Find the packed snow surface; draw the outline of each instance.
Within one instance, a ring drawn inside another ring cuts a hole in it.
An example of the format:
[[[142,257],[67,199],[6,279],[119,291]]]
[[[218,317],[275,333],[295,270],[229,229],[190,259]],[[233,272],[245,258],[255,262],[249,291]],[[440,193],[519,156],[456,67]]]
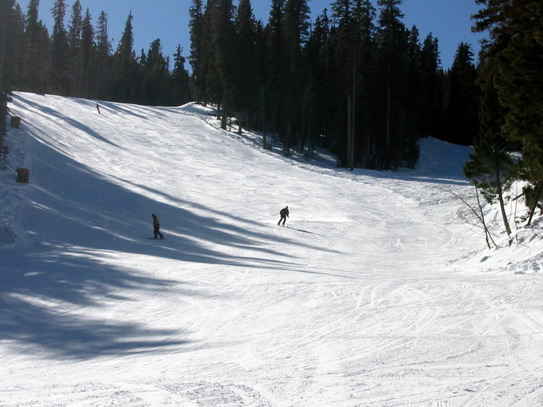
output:
[[[220,130],[211,109],[194,104],[171,108],[101,102],[99,115],[93,101],[16,92],[9,111],[23,120],[19,129],[10,128],[7,140],[11,152],[5,169],[0,172],[0,406],[543,406],[543,292],[540,265],[539,226],[529,230],[502,250],[485,250],[484,233],[470,210],[457,196],[473,197],[473,191],[460,170],[471,150],[430,139],[422,140],[419,168],[394,172],[335,169],[332,159],[321,151],[313,161],[262,149],[260,135]],[[152,213],[158,214],[166,240],[152,240]],[[14,168],[30,168],[30,184],[15,183]],[[291,213],[285,227],[277,226],[280,209],[288,204]]]

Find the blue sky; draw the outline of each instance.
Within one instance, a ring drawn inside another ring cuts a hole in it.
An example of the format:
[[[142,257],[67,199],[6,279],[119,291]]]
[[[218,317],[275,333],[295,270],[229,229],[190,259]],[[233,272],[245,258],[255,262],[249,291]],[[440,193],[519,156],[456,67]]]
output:
[[[88,8],[95,24],[102,10],[108,14],[109,35],[115,50],[121,36],[128,14],[132,10],[135,41],[134,47],[138,55],[143,47],[146,51],[153,40],[160,38],[164,54],[169,55],[174,53],[178,44],[182,46],[184,56],[188,56],[190,48],[188,23],[191,0],[155,0],[151,2],[139,0],[80,0],[84,11]],[[439,40],[439,46],[443,68],[448,69],[452,63],[458,44],[464,42],[471,44],[476,55],[478,51],[481,35],[471,33],[471,16],[479,9],[474,0],[403,0],[401,8],[404,14],[404,22],[409,29],[416,24],[420,33],[421,41],[430,33]],[[252,0],[255,16],[266,23],[268,18],[271,0]],[[40,18],[51,31],[52,23],[51,8],[55,0],[40,0]],[[314,17],[322,13],[323,8],[330,8],[331,0],[310,0],[309,4]],[[71,13],[71,8],[75,0],[66,0],[68,7],[66,21],[67,26]],[[29,0],[17,0],[25,13]],[[372,0],[375,5],[377,0]]]

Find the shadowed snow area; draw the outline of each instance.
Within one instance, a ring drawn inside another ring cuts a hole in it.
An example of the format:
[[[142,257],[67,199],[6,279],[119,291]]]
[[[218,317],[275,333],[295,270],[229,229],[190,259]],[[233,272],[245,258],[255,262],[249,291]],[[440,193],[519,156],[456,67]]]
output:
[[[471,150],[432,139],[421,140],[421,160],[418,169],[387,172],[334,169],[334,160],[322,150],[312,162],[262,149],[260,135],[221,131],[211,109],[194,104],[177,107],[150,107],[99,101],[102,115],[96,111],[95,101],[15,92],[10,108],[23,121],[19,129],[10,128],[7,140],[11,152],[7,169],[0,171],[0,406],[442,406],[543,406],[543,295],[541,275],[541,247],[538,226],[518,236],[514,246],[498,251],[484,250],[484,234],[467,207],[455,195],[470,196],[474,194],[461,169]],[[159,216],[166,240],[152,240],[152,212]],[[16,168],[30,168],[30,184],[17,184],[12,171]],[[277,226],[280,208],[290,206],[286,227]]]

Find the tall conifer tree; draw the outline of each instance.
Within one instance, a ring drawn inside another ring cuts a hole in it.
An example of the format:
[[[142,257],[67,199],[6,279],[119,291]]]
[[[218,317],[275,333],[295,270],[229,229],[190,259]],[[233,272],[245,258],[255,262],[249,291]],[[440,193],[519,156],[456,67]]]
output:
[[[111,45],[108,32],[108,18],[106,13],[102,11],[97,21],[96,34],[96,72],[95,97],[101,99],[107,99],[113,97],[110,84],[111,84],[113,79],[111,54]]]
[[[447,140],[456,143],[466,145],[472,145],[479,131],[478,113],[479,107],[479,92],[477,82],[477,71],[473,61],[473,53],[468,43],[459,43],[452,66],[448,73],[448,95],[446,128],[447,136]]]
[[[163,56],[161,41],[157,39],[152,42],[144,60],[141,63],[143,71],[143,93],[141,101],[145,104],[154,105],[163,105],[168,104],[169,82],[168,60]]]
[[[72,7],[72,12],[67,34],[68,50],[67,76],[69,89],[68,94],[73,95],[82,96],[81,89],[84,87],[83,82],[83,64],[81,48],[83,22],[82,9],[79,0],[76,0]]]
[[[286,0],[282,22],[284,37],[282,81],[286,86],[282,89],[283,105],[283,124],[280,130],[283,137],[284,145],[288,148],[297,141],[299,144],[303,140],[301,116],[300,110],[304,88],[304,82],[305,76],[302,50],[306,43],[308,38],[310,25],[309,18],[310,11],[306,0]]]
[[[235,51],[236,64],[235,95],[235,109],[237,113],[238,119],[245,122],[254,121],[254,116],[256,112],[257,103],[260,99],[260,94],[257,83],[258,75],[257,70],[258,66],[256,44],[256,24],[250,0],[240,0],[237,10],[236,23],[236,41],[237,45]]]
[[[24,90],[45,93],[48,89],[48,80],[51,68],[51,60],[49,34],[46,28],[42,22],[38,20],[39,0],[30,0],[28,5],[23,43],[23,56],[22,67],[21,90]]]
[[[90,90],[94,88],[96,65],[96,55],[94,43],[94,29],[92,25],[91,16],[89,10],[87,9],[82,25],[81,40],[80,58],[82,66],[81,73],[81,86],[80,91],[85,98],[94,97]]]
[[[20,88],[21,84],[21,67],[23,62],[24,46],[24,16],[19,5],[13,0],[0,0],[0,91],[8,91],[15,88]]]
[[[421,85],[421,119],[419,130],[422,137],[440,137],[442,128],[441,124],[443,116],[443,97],[442,74],[440,67],[440,60],[438,39],[433,37],[432,34],[428,34],[423,43],[421,51],[421,72],[422,76]]]
[[[490,37],[481,55],[482,62],[489,68],[481,73],[482,80],[492,79],[505,120],[501,130],[506,138],[517,143],[521,147],[523,170],[519,173],[522,179],[529,181],[536,192],[535,197],[529,197],[528,201],[532,202],[532,214],[543,190],[543,116],[543,86],[540,75],[543,64],[543,4],[536,0],[512,1],[504,0],[475,0],[484,7],[475,17],[475,31],[489,31]]]
[[[220,104],[221,128],[226,129],[228,116],[233,106],[233,100],[235,85],[235,67],[234,63],[235,47],[235,28],[233,12],[234,8],[231,0],[211,0],[208,4],[208,8],[210,20],[211,41],[212,57],[210,65],[211,69],[209,78],[212,80],[211,85],[214,86],[210,89],[215,95],[216,101]]]
[[[272,0],[272,3],[265,35],[267,43],[268,69],[266,88],[266,102],[269,118],[266,122],[270,123],[270,127],[276,130],[281,127],[282,119],[282,96],[281,91],[287,85],[283,83],[284,77],[282,73],[284,70],[283,50],[285,40],[282,22],[284,11],[284,6],[285,0]]]
[[[182,54],[182,49],[179,44],[174,55],[174,64],[172,73],[172,77],[174,92],[172,96],[172,104],[177,105],[184,104],[190,101],[191,95],[190,91],[189,74],[185,67],[186,58]]]
[[[55,0],[52,10],[54,21],[52,37],[52,88],[54,92],[58,92],[65,95],[69,88],[68,73],[69,68],[68,64],[69,60],[69,47],[67,34],[64,23],[66,11],[66,5],[64,0]]]
[[[502,218],[507,234],[511,235],[511,231],[505,207],[507,199],[505,195],[508,190],[515,175],[515,164],[512,157],[513,144],[505,138],[502,130],[504,121],[504,110],[500,105],[497,92],[494,83],[493,67],[490,65],[483,68],[485,75],[482,85],[482,91],[480,115],[480,131],[474,145],[474,151],[464,168],[464,173],[481,192],[487,201],[491,203],[497,200],[501,211]]]
[[[329,76],[329,60],[327,44],[330,36],[330,21],[325,9],[322,14],[316,18],[310,37],[305,50],[307,67],[308,67],[308,79],[304,95],[304,101],[303,122],[305,126],[303,130],[306,138],[306,144],[308,148],[306,156],[309,160],[312,156],[315,145],[319,140],[319,135],[328,134],[327,130],[330,125],[330,117],[331,117],[329,105],[331,98],[331,85],[332,80]]]
[[[500,102],[506,109],[504,132],[512,140],[522,144],[523,160],[528,169],[527,180],[536,184],[543,184],[543,81],[541,75],[543,71],[543,5],[542,1],[526,0],[515,2],[507,12],[507,29],[510,39],[508,46],[499,53],[496,83]]]
[[[133,17],[131,11],[126,22],[125,27],[114,58],[115,66],[116,96],[120,101],[133,102],[137,102],[137,88],[133,85],[138,83],[138,68],[136,58],[133,49],[134,40],[132,23]]]
[[[189,60],[192,68],[192,76],[195,90],[194,95],[196,99],[203,102],[207,102],[207,87],[209,44],[209,33],[205,23],[209,16],[205,16],[202,0],[192,0],[192,5],[189,10],[190,18],[190,34],[191,44]]]
[[[402,98],[405,94],[409,62],[408,45],[408,34],[402,21],[403,15],[399,7],[403,1],[399,0],[378,0],[378,4],[381,8],[379,18],[378,45],[380,78],[379,82],[381,86],[379,101],[383,114],[381,119],[382,129],[380,133],[382,137],[377,149],[377,154],[379,162],[378,167],[385,169],[395,169],[403,164],[402,160],[406,147],[404,134],[405,128],[405,102]]]

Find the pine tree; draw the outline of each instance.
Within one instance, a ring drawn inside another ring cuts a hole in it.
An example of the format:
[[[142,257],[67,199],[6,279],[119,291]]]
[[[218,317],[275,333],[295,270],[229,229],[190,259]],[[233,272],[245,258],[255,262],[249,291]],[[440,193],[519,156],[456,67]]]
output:
[[[107,14],[103,11],[99,15],[96,31],[96,66],[94,94],[97,99],[109,99],[113,97],[111,88],[112,78],[111,44],[109,40]]]
[[[477,71],[473,61],[473,53],[468,43],[459,43],[453,64],[447,76],[448,80],[448,95],[446,129],[447,135],[446,140],[463,145],[472,145],[479,131],[478,115],[479,103],[479,92],[477,82]]]
[[[39,0],[30,0],[28,5],[25,28],[23,39],[23,59],[21,69],[22,74],[21,81],[21,90],[44,93],[49,89],[48,80],[51,68],[51,60],[49,34],[45,26],[38,18]]]
[[[216,43],[214,40],[215,36],[219,36],[221,34],[215,34],[215,29],[211,29],[213,22],[213,12],[218,0],[207,0],[203,18],[203,22],[205,29],[202,30],[200,49],[204,51],[200,55],[201,65],[200,63],[201,72],[200,76],[202,83],[205,87],[202,91],[205,103],[210,102],[217,105],[217,119],[221,120],[222,85],[216,62],[217,57],[215,49]],[[198,83],[198,78],[195,82]]]
[[[138,89],[133,85],[139,83],[138,72],[138,67],[133,47],[134,42],[132,21],[133,17],[131,11],[126,21],[124,30],[116,52],[114,56],[115,76],[115,83],[116,89],[115,96],[119,101],[130,102],[136,102]]]
[[[353,124],[355,116],[353,106],[356,106],[356,73],[358,40],[356,36],[356,26],[353,16],[353,0],[338,0],[331,4],[333,10],[332,17],[336,27],[331,37],[333,54],[334,97],[337,101],[336,114],[334,125],[334,137],[339,158],[342,165],[352,168],[354,164],[354,136],[355,128]]]
[[[72,7],[72,14],[67,35],[68,51],[68,66],[67,70],[68,86],[68,95],[75,95],[82,96],[81,90],[83,87],[83,68],[84,68],[81,51],[83,21],[82,10],[79,0],[76,0]]]
[[[94,29],[92,25],[91,16],[89,10],[87,9],[82,25],[81,38],[80,58],[82,67],[81,68],[81,78],[80,91],[83,96],[89,98],[93,97],[91,91],[95,86],[96,64],[96,55],[94,43]]]
[[[208,42],[209,38],[205,25],[206,17],[204,13],[202,0],[192,0],[193,2],[189,10],[190,18],[190,30],[191,48],[189,60],[192,68],[192,78],[195,85],[195,90],[194,95],[196,99],[205,102],[207,101],[206,91],[207,85],[208,63],[209,57],[208,58],[209,46]]]
[[[504,121],[504,112],[498,100],[498,94],[494,84],[494,74],[491,67],[487,67],[484,71],[486,75],[482,84],[482,90],[480,116],[480,131],[474,146],[474,153],[470,155],[470,159],[464,167],[464,173],[481,192],[487,201],[491,203],[497,199],[501,210],[502,218],[507,234],[512,234],[505,208],[506,199],[505,195],[515,175],[515,164],[512,158],[513,145],[504,136],[502,129]]]
[[[485,6],[475,17],[476,21],[475,27],[476,31],[489,31],[490,37],[481,55],[482,61],[491,68],[499,102],[505,119],[502,129],[505,138],[520,144],[524,169],[518,176],[531,183],[537,192],[535,198],[531,197],[527,201],[532,201],[532,215],[543,188],[543,121],[543,86],[540,75],[543,64],[543,4],[536,0],[512,1],[502,0],[475,0]]]
[[[68,43],[70,50],[76,50],[78,51],[81,45],[81,39],[83,22],[82,9],[80,2],[76,0],[72,7],[72,11],[71,20],[69,25],[69,29],[67,35]]]
[[[413,26],[409,33],[408,41],[409,53],[409,63],[407,81],[406,87],[407,91],[406,99],[411,102],[406,104],[406,129],[405,134],[406,140],[405,163],[407,167],[414,167],[418,159],[419,154],[418,145],[418,139],[423,135],[424,121],[429,118],[423,116],[423,98],[425,86],[424,82],[423,53],[419,38],[419,32],[417,27]]]
[[[265,30],[263,23],[260,20],[256,22],[255,49],[256,86],[256,90],[258,99],[258,110],[254,125],[257,130],[261,130],[263,134],[263,147],[268,148],[269,146],[266,133],[267,127],[267,100],[269,80],[268,72],[269,64],[269,58],[267,46],[267,40]]]
[[[536,184],[543,182],[543,82],[541,76],[543,69],[543,4],[539,1],[522,1],[514,4],[509,12],[508,27],[511,37],[509,44],[498,56],[498,70],[496,78],[496,84],[500,102],[506,109],[505,121],[503,130],[509,139],[522,143],[523,160],[529,171],[527,180]]]
[[[287,0],[285,4],[284,13],[281,21],[284,37],[282,57],[281,83],[286,84],[280,91],[283,100],[281,116],[283,121],[280,131],[286,153],[296,141],[300,145],[303,139],[300,106],[303,97],[305,72],[304,73],[302,50],[307,41],[309,33],[309,15],[310,11],[306,0]]]
[[[236,23],[236,42],[237,44],[235,52],[236,63],[235,96],[235,108],[240,124],[239,129],[241,133],[242,121],[247,123],[256,121],[253,119],[257,112],[256,107],[260,97],[257,84],[258,74],[257,69],[259,65],[255,63],[256,51],[256,22],[254,17],[250,0],[240,0],[237,10]]]
[[[337,105],[334,109],[337,117],[334,122],[335,136],[341,163],[352,168],[360,161],[364,166],[369,165],[372,140],[372,101],[373,82],[375,78],[375,27],[373,22],[375,15],[375,9],[369,1],[363,0],[342,0],[332,3],[333,17],[336,26],[331,36],[331,45],[334,60],[332,68],[335,88],[334,92]]]
[[[66,94],[69,86],[68,81],[68,63],[69,59],[68,52],[69,47],[67,33],[64,24],[64,20],[66,12],[66,5],[64,0],[55,0],[52,10],[54,21],[52,36],[52,90],[61,94]]]
[[[0,0],[0,92],[20,87],[21,76],[22,52],[24,44],[23,40],[24,36],[24,16],[18,4],[13,0]]]
[[[150,105],[164,105],[168,103],[168,95],[170,86],[169,79],[168,60],[164,57],[160,40],[157,39],[152,42],[145,58],[140,62],[143,70],[143,88],[142,103]]]
[[[174,65],[172,73],[173,89],[173,93],[171,102],[175,105],[179,105],[187,103],[191,100],[190,87],[189,74],[185,67],[186,58],[182,54],[182,49],[179,44],[174,55]]]
[[[282,22],[284,11],[284,0],[272,0],[271,8],[267,25],[265,30],[268,65],[267,63],[267,77],[265,93],[265,104],[267,108],[266,121],[271,129],[276,130],[280,129],[282,121],[282,90],[287,85],[283,83],[284,60],[282,56],[285,41]]]
[[[362,166],[367,167],[369,162],[374,143],[373,136],[376,133],[375,126],[372,120],[375,114],[374,110],[375,106],[374,101],[376,74],[377,69],[376,46],[376,27],[374,22],[376,15],[376,10],[369,0],[355,0],[353,12],[355,25],[355,34],[357,45],[355,48],[356,62],[355,70],[356,74],[356,100],[354,113],[356,117],[355,138],[355,158]]]
[[[208,8],[210,21],[211,43],[210,81],[208,88],[211,94],[214,94],[216,100],[222,108],[219,109],[221,121],[221,128],[226,129],[227,125],[228,116],[233,106],[233,94],[235,87],[235,76],[234,72],[235,66],[234,52],[235,46],[235,27],[233,15],[233,6],[231,0],[211,0],[208,4]]]
[[[408,47],[408,34],[402,21],[403,14],[400,10],[401,0],[378,0],[378,4],[381,8],[379,19],[378,46],[380,77],[379,83],[382,87],[378,101],[384,114],[381,120],[382,126],[382,141],[378,144],[377,153],[379,162],[378,167],[384,169],[395,169],[403,164],[402,160],[405,150],[409,148],[405,142],[405,105],[406,101],[402,98],[406,93],[406,88],[409,62]]]
[[[440,137],[441,133],[443,116],[443,74],[440,68],[440,63],[438,39],[429,34],[424,40],[421,51],[421,71],[422,75],[421,82],[421,107],[421,120],[419,124],[419,131],[422,137]]]
[[[8,16],[13,17],[13,2],[6,0],[0,0],[0,159],[4,159],[8,151],[7,147],[4,144],[4,136],[6,132],[7,100],[7,90],[10,88],[13,78],[7,73],[12,71],[13,62],[10,64],[6,62],[6,56],[10,56],[10,52],[6,50],[9,36],[10,40],[14,40],[16,38],[11,29],[12,27],[8,27]]]
[[[306,159],[311,159],[316,145],[319,141],[319,136],[327,135],[330,124],[330,110],[329,105],[331,98],[331,81],[329,77],[329,59],[327,49],[330,33],[330,21],[325,9],[322,14],[316,18],[312,31],[305,50],[309,81],[307,82],[304,97],[304,108],[302,121],[305,125],[304,132],[306,139],[305,143],[308,147],[306,154]]]
[[[8,25],[7,18],[11,13],[11,4],[8,4],[8,0],[0,0],[0,114],[4,115],[6,107],[5,98],[3,93],[5,89],[4,84],[4,66],[6,65],[5,60],[6,37],[8,31],[7,27]],[[4,133],[4,127],[3,125],[4,119],[3,115],[0,119],[0,138]]]

